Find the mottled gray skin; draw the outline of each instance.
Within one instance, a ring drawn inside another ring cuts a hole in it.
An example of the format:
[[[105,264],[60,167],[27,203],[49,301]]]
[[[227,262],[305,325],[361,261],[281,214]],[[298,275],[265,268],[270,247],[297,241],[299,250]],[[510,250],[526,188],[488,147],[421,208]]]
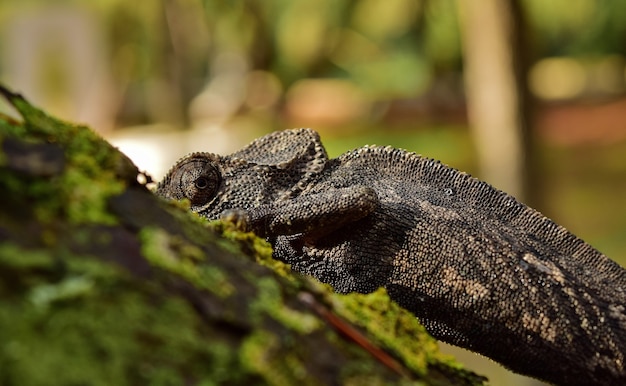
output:
[[[290,264],[294,270],[311,275],[333,286],[337,292],[369,292],[383,286],[400,305],[413,312],[435,338],[485,355],[517,372],[558,384],[626,384],[626,270],[549,219],[506,194],[466,174],[413,153],[387,147],[363,147],[329,160],[316,132],[307,128],[273,133],[228,156],[196,152],[180,160],[158,186],[157,194],[170,199],[190,199],[192,211],[211,219],[227,216],[268,239],[274,247],[275,257]]]

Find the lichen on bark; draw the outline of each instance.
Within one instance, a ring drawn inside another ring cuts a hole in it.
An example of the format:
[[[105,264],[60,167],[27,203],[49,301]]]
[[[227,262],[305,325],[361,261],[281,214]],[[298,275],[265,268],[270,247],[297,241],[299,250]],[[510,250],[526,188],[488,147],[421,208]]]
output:
[[[138,181],[139,170],[122,154],[89,129],[56,120],[1,86],[0,93],[18,110],[21,121],[0,115],[0,370],[0,385],[78,384],[103,385],[253,385],[272,385],[431,384],[480,385],[484,380],[437,353],[436,345],[412,316],[392,302],[383,290],[369,295],[336,295],[329,287],[291,272],[288,266],[271,259],[271,248],[265,241],[221,223],[208,223],[185,210],[184,205],[163,202]]]

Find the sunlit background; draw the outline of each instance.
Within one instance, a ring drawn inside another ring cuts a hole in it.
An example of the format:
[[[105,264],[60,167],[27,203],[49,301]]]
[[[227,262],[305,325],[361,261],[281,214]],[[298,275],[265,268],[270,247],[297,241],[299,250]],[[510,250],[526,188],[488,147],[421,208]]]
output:
[[[268,131],[296,127],[317,128],[332,157],[354,147],[372,143],[397,146],[415,151],[476,175],[522,198],[624,265],[626,261],[626,97],[626,2],[583,0],[472,1],[468,0],[262,0],[254,1],[186,0],[138,1],[21,0],[0,2],[0,81],[60,118],[86,123],[128,154],[138,165],[158,179],[177,158],[191,151],[230,152]],[[473,369],[490,377],[493,384],[537,385],[541,383],[509,373],[490,362],[463,355]],[[502,25],[519,35],[519,39],[500,40]],[[495,122],[495,131],[483,131],[484,122]]]

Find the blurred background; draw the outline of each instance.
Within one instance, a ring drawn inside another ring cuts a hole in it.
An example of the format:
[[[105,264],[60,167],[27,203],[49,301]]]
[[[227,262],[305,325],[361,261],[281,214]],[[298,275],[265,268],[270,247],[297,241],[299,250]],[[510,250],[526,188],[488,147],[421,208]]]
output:
[[[311,127],[319,131],[331,157],[364,144],[392,145],[414,151],[469,172],[514,195],[560,223],[620,263],[626,265],[626,2],[583,0],[480,0],[256,0],[240,1],[194,0],[127,1],[117,0],[26,0],[0,2],[0,81],[62,119],[86,123],[128,154],[138,165],[158,180],[179,157],[191,151],[229,152],[270,131],[296,127]],[[486,360],[454,350],[472,369],[489,376],[493,384],[537,385],[541,383],[515,375]]]

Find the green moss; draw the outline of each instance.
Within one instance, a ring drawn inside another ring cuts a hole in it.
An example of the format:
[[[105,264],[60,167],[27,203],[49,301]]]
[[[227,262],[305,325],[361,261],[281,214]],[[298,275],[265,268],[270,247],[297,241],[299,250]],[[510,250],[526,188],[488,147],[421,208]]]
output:
[[[324,385],[320,381],[318,374],[311,374],[307,368],[301,357],[297,354],[297,350],[286,351],[284,341],[281,341],[281,337],[266,331],[257,331],[248,337],[243,344],[240,351],[241,362],[250,372],[259,373],[267,384],[279,386],[288,385],[300,385],[305,386]],[[298,343],[294,342],[294,346]]]
[[[94,179],[84,173],[84,170],[77,167],[73,164],[69,164],[61,179],[55,185],[62,188],[63,196],[60,197],[65,204],[62,208],[64,213],[70,223],[76,224],[95,223],[110,225],[116,224],[116,218],[106,210],[107,200],[113,196],[122,193],[126,185],[115,179],[112,171],[104,171],[99,175],[101,176],[97,183],[93,183]]]
[[[233,379],[232,374],[239,366],[237,353],[230,349],[228,344],[202,322],[192,307],[181,298],[160,296],[160,286],[156,283],[143,284],[133,280],[120,269],[93,259],[64,254],[62,259],[52,257],[49,250],[26,250],[10,244],[2,244],[0,251],[0,271],[4,276],[8,273],[31,285],[21,286],[24,296],[7,298],[7,288],[2,288],[3,305],[0,309],[0,370],[0,384],[25,386],[46,384],[135,385],[140,384],[185,385],[190,380],[219,380]],[[9,279],[5,277],[0,282],[8,283]]]
[[[385,290],[382,288],[370,294],[354,294],[344,295],[334,294],[330,300],[335,312],[356,325],[364,328],[382,345],[391,351],[397,356],[412,370],[422,375],[427,373],[427,365],[439,358],[437,343],[426,331],[414,315],[403,309],[390,299]]]
[[[41,269],[50,269],[53,265],[48,252],[44,250],[26,250],[10,242],[0,243],[0,264],[6,271],[18,272]]]
[[[261,374],[268,380],[270,384],[278,384],[282,377],[280,373],[276,369],[271,366],[272,351],[277,349],[278,343],[278,338],[273,334],[267,331],[261,330],[254,333],[247,337],[241,346],[240,351],[240,362],[249,370]]]
[[[189,378],[210,378],[213,372],[224,373],[215,365],[226,362],[233,371],[236,360],[229,351],[224,355],[224,346],[207,345],[196,330],[198,322],[188,304],[174,298],[163,300],[158,307],[148,307],[149,300],[141,295],[125,294],[121,297],[110,294],[90,297],[88,302],[73,301],[51,307],[49,312],[43,313],[24,305],[0,308],[0,322],[4,353],[0,367],[4,368],[1,383],[5,385],[38,385],[54,383],[60,385],[82,384],[101,385],[155,384],[182,385]]]
[[[35,212],[36,217],[41,223],[46,223],[61,216],[74,224],[96,223],[109,225],[115,224],[116,218],[105,210],[107,199],[122,192],[127,184],[123,179],[118,178],[121,172],[127,173],[126,178],[136,178],[136,169],[133,177],[132,164],[120,153],[90,129],[61,121],[47,115],[42,111],[29,104],[20,97],[11,95],[9,100],[22,116],[24,122],[18,122],[6,117],[0,117],[0,142],[7,138],[18,138],[22,142],[56,144],[64,148],[65,164],[62,174],[35,181],[27,176],[17,177],[4,172],[1,178],[3,188],[18,192],[23,196],[25,202],[39,202]]]
[[[250,306],[251,316],[258,320],[263,316],[268,315],[286,327],[301,334],[310,334],[321,326],[319,319],[310,313],[301,312],[291,308],[285,304],[281,287],[275,278],[267,277],[256,281],[258,292],[255,300]]]
[[[272,248],[270,243],[251,232],[244,232],[238,229],[236,225],[228,221],[219,220],[217,221],[211,221],[209,225],[216,232],[226,239],[234,242],[238,247],[237,252],[241,251],[246,255],[250,255],[254,256],[256,261],[262,265],[270,268],[281,276],[290,279],[294,277],[288,265],[272,258]],[[229,243],[232,249],[233,243]]]
[[[52,303],[79,298],[83,296],[88,296],[94,289],[94,281],[87,277],[83,276],[68,277],[59,283],[51,284],[44,284],[33,287],[30,292],[26,297],[35,307],[44,309],[50,307]]]
[[[151,264],[162,269],[179,275],[200,289],[208,290],[222,298],[230,297],[235,291],[235,287],[231,283],[226,272],[217,267],[198,263],[206,258],[201,249],[178,236],[171,235],[162,229],[146,227],[140,231],[139,236],[142,243],[142,253]]]
[[[21,124],[12,118],[4,114],[0,113],[0,133],[4,133],[7,135],[14,137],[23,136],[26,130]],[[4,163],[0,162],[0,166]]]

